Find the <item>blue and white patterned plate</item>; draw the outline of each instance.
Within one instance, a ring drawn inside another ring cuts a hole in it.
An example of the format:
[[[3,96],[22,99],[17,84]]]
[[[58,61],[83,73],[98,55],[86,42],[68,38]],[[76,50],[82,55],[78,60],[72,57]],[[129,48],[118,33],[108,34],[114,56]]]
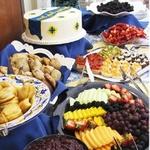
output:
[[[51,95],[51,94],[47,85],[42,82],[41,81],[34,78],[29,77],[25,76],[17,75],[5,75],[0,77],[0,82],[2,81],[6,81],[10,83],[15,84],[19,86],[19,85],[23,85],[24,82],[28,82],[32,84],[33,84],[36,89],[35,101],[33,103],[31,107],[26,113],[19,117],[11,121],[4,124],[0,124],[0,131],[4,130],[7,127],[8,130],[10,130],[17,127],[18,126],[28,121],[36,116],[42,111],[43,111],[49,102]]]

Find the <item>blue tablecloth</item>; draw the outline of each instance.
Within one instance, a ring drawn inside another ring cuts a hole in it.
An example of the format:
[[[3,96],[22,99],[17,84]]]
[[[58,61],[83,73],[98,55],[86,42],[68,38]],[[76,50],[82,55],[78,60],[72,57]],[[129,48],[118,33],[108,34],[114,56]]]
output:
[[[26,145],[30,142],[37,138],[45,136],[51,134],[55,134],[57,133],[57,129],[59,122],[59,116],[51,117],[48,116],[44,114],[40,114],[39,116],[17,128],[13,130],[9,131],[9,135],[5,137],[0,137],[0,150],[23,150]]]
[[[32,44],[34,48],[42,48],[40,47],[50,50],[53,54],[57,53],[62,54],[66,57],[76,58],[79,55],[83,55],[87,53],[87,50],[92,48],[92,44],[86,39],[85,38],[81,38],[81,39],[74,42],[69,43],[65,44],[55,45],[47,45],[49,46],[44,45],[40,46],[42,45],[34,45]]]
[[[99,34],[103,31],[107,29],[111,26],[117,23],[126,23],[131,25],[135,25],[137,27],[144,28],[146,27],[148,23],[140,23],[135,16],[131,14],[129,15],[116,18],[109,16],[104,16],[95,14],[90,11],[84,10],[83,8],[82,12],[83,26],[83,27],[87,32],[87,33],[91,34],[95,34],[95,35]]]

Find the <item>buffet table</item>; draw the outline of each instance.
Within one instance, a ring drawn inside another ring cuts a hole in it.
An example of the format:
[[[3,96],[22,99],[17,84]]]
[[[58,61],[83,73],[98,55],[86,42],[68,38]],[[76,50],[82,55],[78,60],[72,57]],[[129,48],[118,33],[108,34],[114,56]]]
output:
[[[66,92],[77,85],[86,84],[87,81],[90,81],[86,74],[84,78],[81,74],[71,68],[70,70],[65,66],[61,67],[61,71],[63,78],[57,82],[56,88],[53,92],[51,98],[51,102],[43,112],[36,116],[30,121],[26,122],[22,125],[10,131],[9,131],[8,135],[4,137],[0,137],[0,150],[22,150],[30,142],[37,138],[52,134],[62,133],[61,128],[62,122],[59,110],[62,109],[62,103],[66,98]],[[112,19],[111,17],[101,16],[95,15],[89,11],[85,10],[82,10],[83,18],[83,26],[87,33],[86,37],[74,42],[69,43],[67,44],[47,46],[43,45],[38,45],[32,44],[34,49],[41,48],[48,49],[53,54],[58,53],[63,55],[66,57],[76,58],[78,56],[87,54],[87,50],[89,52],[103,45],[100,41],[98,34],[104,30],[115,24],[119,22],[126,23],[139,27],[143,28],[147,27],[147,20],[143,22],[139,22],[133,15],[129,15],[124,17]],[[14,44],[10,44],[5,47],[5,49],[0,52],[0,66],[4,65],[5,66],[9,66],[9,57],[15,53],[18,53],[13,45]],[[148,73],[149,75],[149,69],[142,77],[143,82],[146,83],[146,86],[149,87],[149,78]],[[101,79],[95,78],[96,81],[105,81]],[[142,85],[137,82],[139,86],[143,87]],[[133,84],[129,83],[129,85],[133,86],[135,88]],[[56,103],[53,105],[54,98]],[[125,83],[127,87],[128,83]],[[81,77],[83,78],[81,82]],[[10,71],[9,73],[11,73],[11,69]]]

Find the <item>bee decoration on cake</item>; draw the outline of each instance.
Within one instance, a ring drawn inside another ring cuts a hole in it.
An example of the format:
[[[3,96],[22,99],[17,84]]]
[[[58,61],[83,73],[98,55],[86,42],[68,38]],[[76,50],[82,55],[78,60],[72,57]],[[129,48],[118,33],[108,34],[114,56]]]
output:
[[[51,35],[55,35],[57,31],[56,27],[52,26],[50,26],[48,31]]]
[[[75,30],[78,30],[79,28],[79,23],[77,21],[75,24]]]

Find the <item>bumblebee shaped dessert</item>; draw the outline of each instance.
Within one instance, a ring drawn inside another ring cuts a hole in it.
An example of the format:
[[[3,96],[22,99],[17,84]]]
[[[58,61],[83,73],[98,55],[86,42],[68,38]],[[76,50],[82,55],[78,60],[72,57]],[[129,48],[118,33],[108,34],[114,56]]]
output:
[[[10,62],[12,70],[14,73],[15,74],[30,76],[34,77],[46,83],[51,90],[53,90],[54,89],[56,85],[56,81],[60,80],[61,76],[61,72],[59,71],[61,67],[61,65],[59,61],[55,58],[51,58],[51,59],[45,57],[41,58],[39,56],[31,54],[23,53],[16,53],[18,54],[14,54],[11,58],[10,56]]]
[[[2,124],[10,121],[15,119],[19,117],[29,110],[33,103],[35,98],[35,93],[36,91],[34,86],[28,83],[24,84],[26,85],[20,86],[13,85],[9,83],[5,82],[0,82],[0,124]]]

